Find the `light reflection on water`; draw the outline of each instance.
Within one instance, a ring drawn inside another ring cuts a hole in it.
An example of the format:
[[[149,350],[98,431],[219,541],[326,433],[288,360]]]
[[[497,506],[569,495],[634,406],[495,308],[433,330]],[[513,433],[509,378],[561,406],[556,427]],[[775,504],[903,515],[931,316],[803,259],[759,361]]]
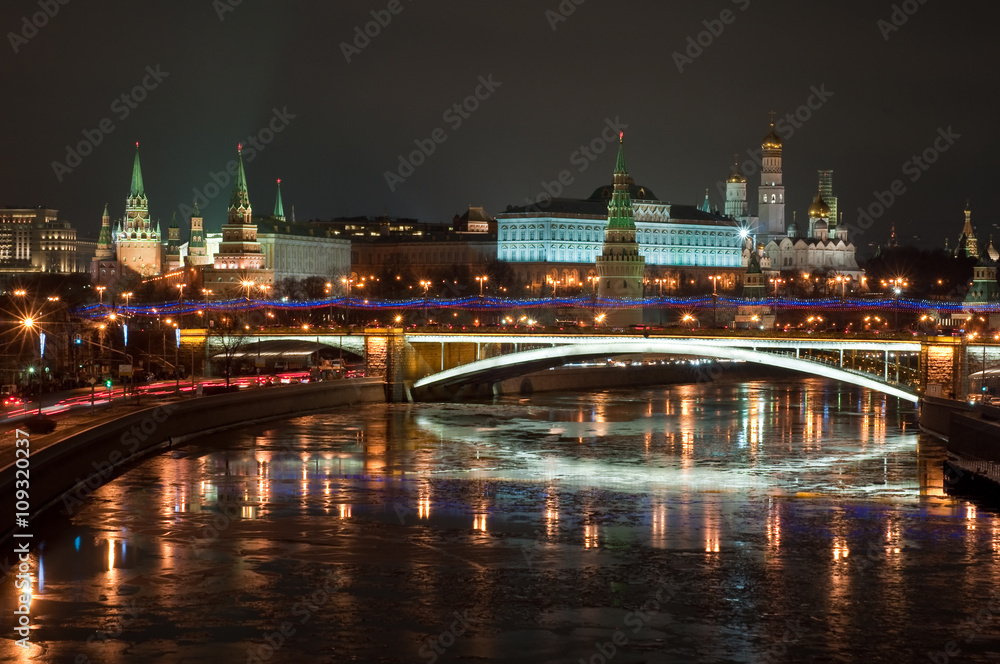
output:
[[[69,523],[54,526],[46,541],[47,580],[40,565],[32,610],[38,634],[56,652],[126,662],[125,643],[136,658],[177,632],[191,645],[178,652],[201,662],[204,647],[222,638],[229,660],[246,660],[246,648],[282,616],[275,607],[294,606],[298,584],[308,589],[317,566],[332,566],[369,584],[358,593],[398,592],[391,616],[349,595],[337,601],[378,624],[392,624],[393,646],[417,655],[406,621],[432,625],[455,605],[454,588],[497,587],[474,606],[500,613],[505,625],[549,624],[565,634],[562,615],[586,601],[600,607],[620,606],[624,598],[584,592],[596,574],[598,588],[609,588],[614,569],[652,560],[699,584],[688,599],[706,625],[743,625],[711,646],[726,652],[763,652],[776,629],[764,616],[788,616],[791,606],[823,621],[823,636],[798,645],[818,657],[882,648],[873,639],[886,636],[935,648],[962,616],[962,601],[938,608],[930,600],[948,590],[972,601],[997,582],[1000,557],[1000,519],[943,493],[942,446],[918,433],[908,408],[877,394],[818,381],[778,381],[501,399],[492,404],[374,405],[225,433],[147,461],[99,491]],[[541,569],[578,570],[562,581],[576,593],[568,600],[521,578],[537,599],[526,608],[517,585],[484,577],[454,579],[472,569],[477,575]],[[134,621],[130,632],[99,647],[80,645],[133,595],[144,597],[156,619]],[[299,640],[282,652],[304,656],[326,640],[339,642],[349,636],[314,622],[315,638]],[[501,639],[468,639],[466,656],[487,656]],[[855,612],[859,603],[882,613],[880,619],[861,620]],[[913,633],[914,615],[938,626]],[[556,651],[592,648],[592,637]],[[83,631],[68,628],[68,613],[79,616]],[[964,566],[953,578],[940,571],[958,562]],[[14,603],[8,583],[0,602]]]

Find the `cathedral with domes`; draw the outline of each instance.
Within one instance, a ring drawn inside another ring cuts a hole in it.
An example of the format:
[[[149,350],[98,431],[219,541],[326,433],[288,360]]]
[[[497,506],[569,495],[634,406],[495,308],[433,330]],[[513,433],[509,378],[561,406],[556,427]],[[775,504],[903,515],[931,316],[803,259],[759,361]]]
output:
[[[794,214],[791,222],[787,222],[785,191],[782,176],[783,140],[776,134],[773,122],[761,145],[761,180],[758,189],[758,217],[749,216],[746,179],[736,163],[726,183],[726,215],[746,225],[751,234],[743,251],[743,265],[749,267],[752,253],[757,253],[761,271],[773,274],[785,271],[813,275],[818,272],[829,278],[836,276],[850,277],[855,289],[864,285],[864,272],[857,264],[854,245],[849,239],[847,226],[835,214],[836,199],[827,202],[825,196],[832,197],[832,171],[820,171],[819,191],[807,211],[808,221],[800,229]]]

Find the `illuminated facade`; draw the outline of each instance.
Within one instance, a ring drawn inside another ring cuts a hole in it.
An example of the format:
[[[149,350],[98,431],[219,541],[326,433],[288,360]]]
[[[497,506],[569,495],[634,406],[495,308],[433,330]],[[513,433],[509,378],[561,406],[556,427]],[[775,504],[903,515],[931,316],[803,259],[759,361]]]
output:
[[[32,272],[65,273],[84,272],[88,270],[89,256],[80,259],[78,255],[82,243],[78,241],[76,231],[68,222],[58,221],[58,210],[46,208],[0,208],[0,272]]]

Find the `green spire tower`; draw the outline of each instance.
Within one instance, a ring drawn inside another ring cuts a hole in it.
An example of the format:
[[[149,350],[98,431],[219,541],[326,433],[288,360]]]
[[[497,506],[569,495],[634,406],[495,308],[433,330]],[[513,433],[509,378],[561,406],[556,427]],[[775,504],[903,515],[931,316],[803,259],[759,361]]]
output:
[[[646,260],[639,254],[633,208],[630,196],[630,187],[635,183],[628,173],[624,152],[623,134],[620,134],[620,145],[613,179],[614,187],[608,206],[608,219],[602,253],[596,260],[596,269],[600,278],[598,284],[598,297],[602,299],[619,300],[640,299],[643,295],[643,274]],[[606,318],[607,324],[616,327],[641,324],[643,312],[641,308],[611,310]]]
[[[131,198],[145,198],[144,187],[143,182],[138,148],[139,146],[138,141],[136,144],[136,152],[134,160],[130,194]]]
[[[160,274],[163,255],[163,246],[158,223],[154,225],[150,217],[149,204],[144,185],[139,155],[139,145],[137,141],[129,193],[126,202],[125,216],[120,227],[113,235],[117,258],[123,268],[144,277]]]
[[[97,250],[95,256],[96,260],[108,260],[112,258],[114,254],[112,232],[107,203],[103,211],[101,228],[97,244]]]
[[[277,192],[273,218],[278,221],[285,221],[281,191],[281,181],[280,177],[277,181]]]
[[[238,149],[238,168],[235,186],[231,198],[227,223],[222,228],[222,240],[213,261],[216,271],[225,271],[225,276],[217,275],[217,279],[233,279],[235,284],[246,280],[254,281],[259,284],[270,283],[273,278],[273,272],[265,272],[265,257],[257,237],[257,227],[252,220],[252,210],[247,190],[247,184],[242,159],[242,145]]]
[[[231,198],[229,210],[229,220],[230,224],[237,223],[243,223],[247,224],[251,223],[251,218],[252,210],[249,198],[245,173],[242,160],[242,145],[238,145],[238,167],[235,186]]]

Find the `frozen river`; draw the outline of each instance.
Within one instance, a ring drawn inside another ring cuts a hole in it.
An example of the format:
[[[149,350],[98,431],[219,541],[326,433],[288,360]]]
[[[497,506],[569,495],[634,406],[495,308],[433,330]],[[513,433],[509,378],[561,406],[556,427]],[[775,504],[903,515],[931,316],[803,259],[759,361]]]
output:
[[[495,403],[362,406],[214,435],[145,462],[101,489],[72,518],[49,517],[36,536],[41,572],[33,588],[31,650],[14,647],[11,611],[6,611],[2,661],[85,662],[542,662],[986,662],[1000,656],[1000,517],[943,491],[941,443],[918,432],[912,406],[862,389],[819,380],[785,379],[501,399]],[[0,598],[5,607],[16,605],[12,578],[4,580]]]

